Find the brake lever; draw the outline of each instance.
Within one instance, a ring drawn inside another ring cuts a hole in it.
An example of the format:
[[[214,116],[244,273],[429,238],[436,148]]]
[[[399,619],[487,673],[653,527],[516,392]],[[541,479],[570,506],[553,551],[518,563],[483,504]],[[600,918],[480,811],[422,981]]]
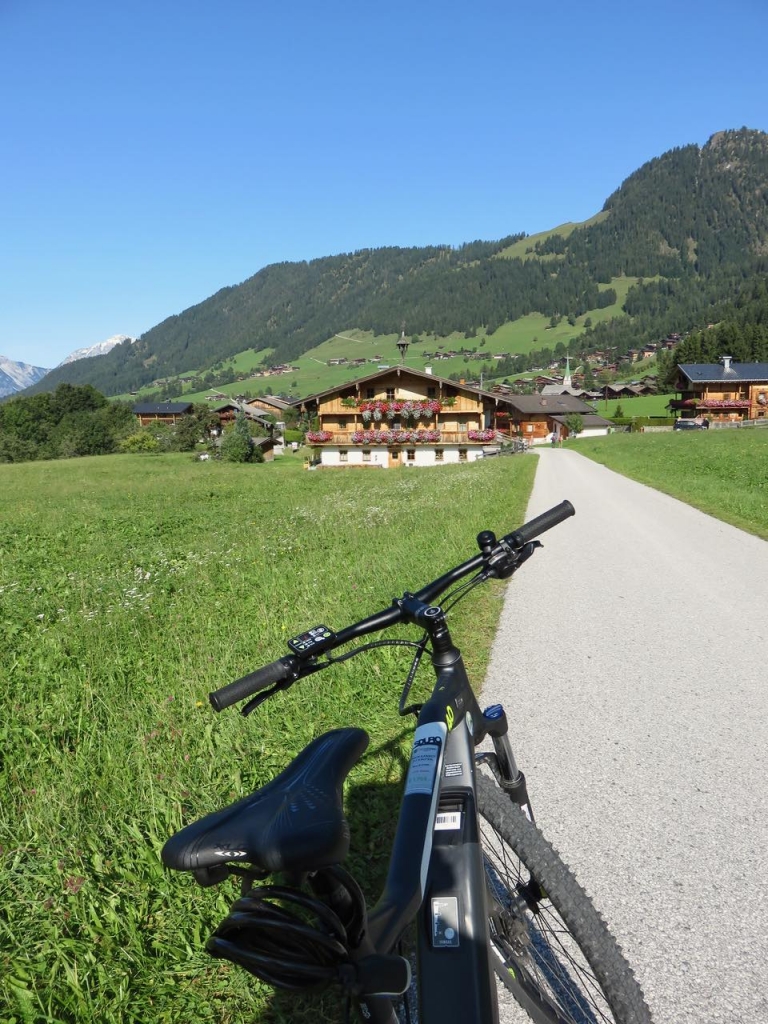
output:
[[[532,556],[536,549],[543,546],[539,540],[532,540],[519,549],[512,548],[506,541],[502,540],[497,545],[487,561],[484,575],[488,578],[506,579],[512,576],[519,567]]]
[[[243,706],[240,713],[245,718],[271,697],[282,690],[286,690],[303,678],[327,667],[332,663],[331,659],[319,663],[314,659],[312,662],[300,666],[299,671],[296,677],[279,681],[268,689],[258,693]]]
[[[243,717],[247,717],[278,691],[286,689],[293,683],[293,679],[274,684],[269,690],[262,691],[246,703],[242,708],[240,712]]]

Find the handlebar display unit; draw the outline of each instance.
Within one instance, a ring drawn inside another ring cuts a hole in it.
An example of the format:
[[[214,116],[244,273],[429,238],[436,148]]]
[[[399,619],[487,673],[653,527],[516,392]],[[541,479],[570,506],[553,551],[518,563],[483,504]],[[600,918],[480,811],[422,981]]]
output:
[[[294,654],[301,658],[311,657],[321,653],[333,646],[336,639],[336,634],[325,625],[318,625],[303,633],[288,640],[287,645]]]

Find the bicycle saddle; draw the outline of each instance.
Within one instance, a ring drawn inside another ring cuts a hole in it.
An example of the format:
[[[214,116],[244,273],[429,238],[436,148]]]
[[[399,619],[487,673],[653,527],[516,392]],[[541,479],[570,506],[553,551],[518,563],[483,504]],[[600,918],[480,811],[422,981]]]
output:
[[[274,779],[248,796],[183,828],[166,842],[161,853],[163,863],[172,869],[194,871],[203,885],[222,880],[226,872],[219,877],[206,871],[228,862],[248,863],[267,873],[316,869],[342,862],[349,849],[349,828],[343,812],[343,784],[349,772],[367,747],[369,738],[364,729],[345,728],[328,732],[313,741]]]

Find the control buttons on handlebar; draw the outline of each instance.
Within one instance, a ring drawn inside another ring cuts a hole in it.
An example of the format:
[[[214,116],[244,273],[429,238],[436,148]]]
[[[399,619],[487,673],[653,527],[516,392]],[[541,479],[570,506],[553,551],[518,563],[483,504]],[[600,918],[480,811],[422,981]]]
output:
[[[320,653],[332,645],[336,635],[326,625],[318,625],[304,633],[288,640],[288,646],[293,653],[301,657],[313,656]]]

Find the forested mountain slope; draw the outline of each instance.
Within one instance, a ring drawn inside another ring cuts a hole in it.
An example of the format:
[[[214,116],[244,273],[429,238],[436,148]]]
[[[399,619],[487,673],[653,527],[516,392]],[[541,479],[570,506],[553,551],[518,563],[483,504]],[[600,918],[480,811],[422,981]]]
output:
[[[768,270],[768,134],[743,129],[718,133],[702,148],[692,145],[673,150],[639,168],[606,200],[603,216],[564,235],[553,234],[530,248],[526,258],[505,258],[505,252],[524,236],[509,236],[494,242],[474,242],[456,249],[442,246],[366,250],[300,263],[271,264],[240,285],[225,288],[203,302],[159,324],[133,344],[122,344],[105,356],[57,368],[32,390],[51,390],[58,382],[90,383],[106,394],[130,392],[157,378],[208,367],[245,349],[271,350],[270,363],[290,361],[340,331],[357,328],[383,334],[397,333],[405,321],[409,333],[492,332],[502,324],[535,311],[550,316],[575,316],[612,303],[611,293],[597,288],[622,274],[646,279],[629,292],[624,309],[631,316],[600,325],[573,341],[573,351],[611,343],[621,352],[673,330],[688,331],[720,316]]]

